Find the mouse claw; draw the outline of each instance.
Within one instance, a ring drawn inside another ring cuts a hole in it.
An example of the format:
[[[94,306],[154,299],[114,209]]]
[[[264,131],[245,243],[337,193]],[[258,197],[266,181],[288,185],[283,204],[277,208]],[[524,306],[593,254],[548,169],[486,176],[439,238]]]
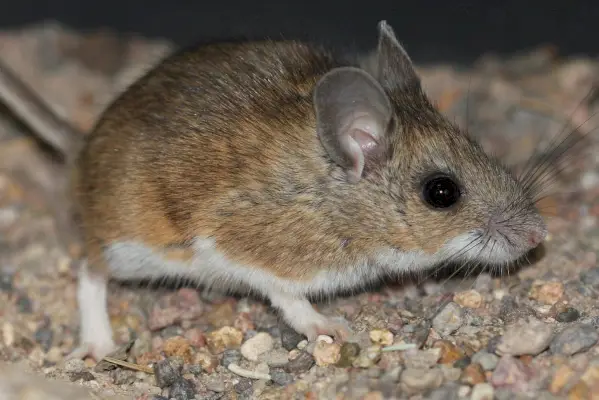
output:
[[[336,317],[332,318],[327,318],[322,321],[312,325],[310,332],[306,335],[309,341],[314,341],[320,335],[326,335],[334,337],[337,341],[342,342],[346,341],[352,333],[352,331],[347,320],[342,317]]]

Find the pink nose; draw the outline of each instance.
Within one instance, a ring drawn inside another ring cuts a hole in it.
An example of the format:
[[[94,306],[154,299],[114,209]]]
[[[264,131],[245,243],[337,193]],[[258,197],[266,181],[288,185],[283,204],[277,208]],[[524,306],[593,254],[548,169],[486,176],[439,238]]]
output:
[[[544,237],[542,233],[538,231],[535,230],[530,232],[528,242],[529,240],[529,245],[532,246],[536,247],[537,246],[543,241]]]

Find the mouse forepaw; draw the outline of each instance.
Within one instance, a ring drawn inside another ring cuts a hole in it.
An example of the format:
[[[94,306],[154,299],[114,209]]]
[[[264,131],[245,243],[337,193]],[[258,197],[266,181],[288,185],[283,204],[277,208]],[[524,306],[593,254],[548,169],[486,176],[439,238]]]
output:
[[[65,357],[67,359],[82,359],[89,356],[93,358],[97,362],[101,361],[104,357],[117,350],[116,344],[111,340],[107,341],[94,343],[87,341],[81,343],[81,344]]]

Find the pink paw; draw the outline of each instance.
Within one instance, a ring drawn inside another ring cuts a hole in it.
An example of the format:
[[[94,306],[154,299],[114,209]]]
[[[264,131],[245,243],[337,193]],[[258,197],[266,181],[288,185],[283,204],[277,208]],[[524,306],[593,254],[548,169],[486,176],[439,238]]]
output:
[[[348,322],[343,317],[329,318],[323,317],[320,321],[310,324],[306,332],[303,332],[309,341],[314,341],[320,335],[326,335],[334,337],[336,340],[341,342],[346,341],[352,332]]]
[[[98,343],[94,344],[92,343],[86,342],[82,343],[68,355],[67,354],[66,359],[82,359],[89,356],[93,358],[97,362],[101,361],[104,357],[108,355],[117,350],[117,346],[112,342]]]

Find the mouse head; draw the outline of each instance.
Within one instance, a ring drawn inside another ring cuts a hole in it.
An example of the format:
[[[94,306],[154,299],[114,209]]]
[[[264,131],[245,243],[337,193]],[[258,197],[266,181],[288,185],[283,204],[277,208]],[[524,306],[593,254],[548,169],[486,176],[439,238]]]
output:
[[[502,265],[516,260],[538,245],[546,237],[546,227],[527,190],[501,163],[486,154],[481,147],[434,108],[424,93],[409,56],[397,40],[391,27],[383,20],[379,25],[379,43],[370,68],[339,67],[329,72],[317,83],[314,96],[318,135],[327,154],[345,171],[349,185],[384,188],[389,200],[397,203],[398,217],[388,219],[398,225],[397,232],[404,232],[412,239],[408,247],[404,238],[391,239],[396,247],[406,250],[422,250],[429,254],[437,254],[442,260],[466,260]]]

